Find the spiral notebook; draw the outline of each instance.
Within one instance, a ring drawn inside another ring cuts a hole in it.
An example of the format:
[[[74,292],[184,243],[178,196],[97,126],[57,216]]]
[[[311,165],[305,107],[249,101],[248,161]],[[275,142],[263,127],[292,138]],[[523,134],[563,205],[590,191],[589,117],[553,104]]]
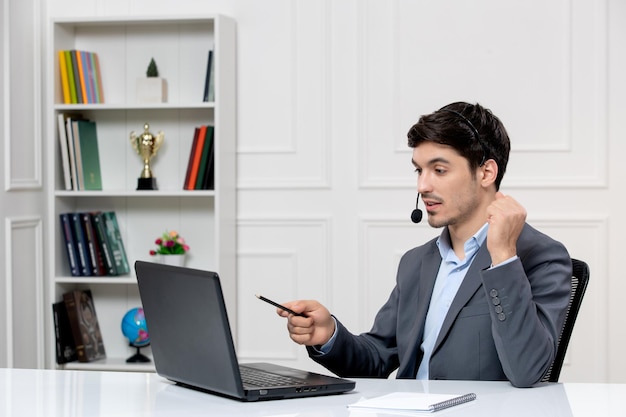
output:
[[[463,395],[408,392],[396,392],[382,396],[363,400],[348,406],[349,408],[354,409],[376,411],[390,411],[407,413],[416,412],[434,412],[472,401],[476,399],[476,394],[470,393]]]

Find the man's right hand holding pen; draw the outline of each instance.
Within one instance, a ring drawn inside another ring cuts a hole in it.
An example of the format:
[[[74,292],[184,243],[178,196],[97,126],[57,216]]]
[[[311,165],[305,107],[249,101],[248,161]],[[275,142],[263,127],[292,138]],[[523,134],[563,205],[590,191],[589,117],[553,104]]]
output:
[[[308,317],[296,316],[278,308],[277,313],[279,316],[287,318],[287,326],[291,339],[298,344],[309,346],[320,346],[326,344],[331,338],[335,331],[335,321],[328,310],[323,305],[316,301],[312,300],[298,300],[286,303],[284,305],[295,312],[304,314]]]

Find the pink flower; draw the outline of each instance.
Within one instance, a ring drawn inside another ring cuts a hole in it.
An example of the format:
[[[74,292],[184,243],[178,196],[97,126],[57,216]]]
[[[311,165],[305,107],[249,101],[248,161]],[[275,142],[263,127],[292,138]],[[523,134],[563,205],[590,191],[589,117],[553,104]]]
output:
[[[184,254],[191,249],[186,243],[184,239],[179,235],[177,231],[166,231],[159,237],[154,241],[157,246],[157,250],[150,250],[150,255],[153,256],[157,254],[162,254],[166,255],[171,254]]]

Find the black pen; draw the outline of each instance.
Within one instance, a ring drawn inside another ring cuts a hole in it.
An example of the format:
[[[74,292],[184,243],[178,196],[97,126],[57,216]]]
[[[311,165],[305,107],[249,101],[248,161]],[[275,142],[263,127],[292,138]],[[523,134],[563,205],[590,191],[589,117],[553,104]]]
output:
[[[305,314],[301,313],[294,312],[294,311],[286,307],[266,298],[258,294],[255,294],[257,298],[270,304],[291,314],[297,316],[303,317],[307,317]]]

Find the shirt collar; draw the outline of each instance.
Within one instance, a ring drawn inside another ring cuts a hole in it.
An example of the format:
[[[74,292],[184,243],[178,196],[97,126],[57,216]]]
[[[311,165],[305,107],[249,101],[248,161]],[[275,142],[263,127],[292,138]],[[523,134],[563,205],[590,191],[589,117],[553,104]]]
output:
[[[445,227],[437,241],[438,248],[440,252],[443,262],[450,262],[461,265],[471,261],[478,250],[486,240],[488,228],[488,223],[485,223],[477,232],[464,243],[464,247],[465,257],[463,261],[459,260],[451,246],[450,237],[448,227]]]

